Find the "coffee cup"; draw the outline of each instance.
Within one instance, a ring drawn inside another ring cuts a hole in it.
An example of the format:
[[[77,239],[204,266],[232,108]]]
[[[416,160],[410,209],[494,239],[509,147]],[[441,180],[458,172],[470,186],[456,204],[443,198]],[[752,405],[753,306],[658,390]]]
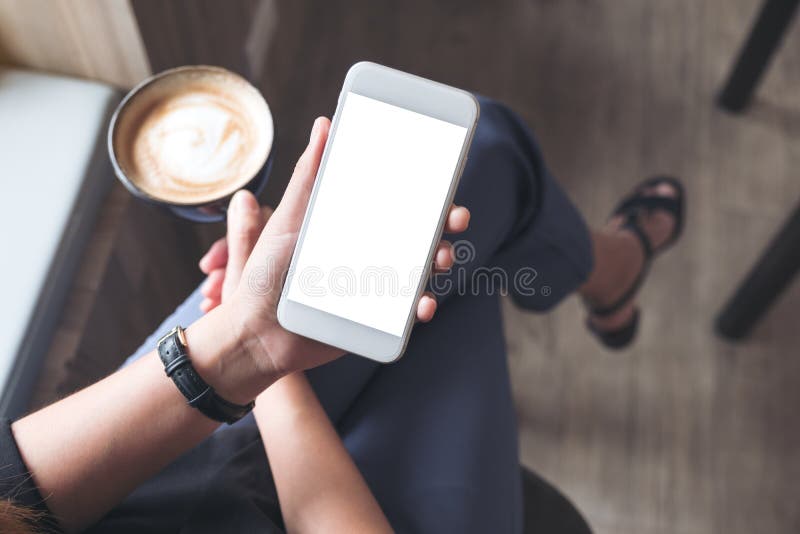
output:
[[[132,89],[119,104],[111,119],[108,134],[108,149],[115,173],[126,188],[139,199],[163,207],[180,216],[196,222],[214,222],[223,220],[230,197],[239,189],[247,189],[257,195],[267,183],[273,157],[274,126],[270,109],[260,92],[242,77],[223,68],[210,66],[186,66],[168,70],[148,78]]]

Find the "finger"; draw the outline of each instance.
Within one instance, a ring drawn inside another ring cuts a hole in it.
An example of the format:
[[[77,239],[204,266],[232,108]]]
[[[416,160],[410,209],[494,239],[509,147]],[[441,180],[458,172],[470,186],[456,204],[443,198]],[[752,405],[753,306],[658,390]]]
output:
[[[225,266],[228,260],[228,254],[227,239],[223,237],[214,242],[207,252],[200,260],[198,266],[203,273],[208,274],[213,270]]]
[[[449,233],[458,233],[466,231],[469,225],[471,215],[469,210],[466,207],[453,205],[449,212],[445,227],[445,231]]]
[[[222,237],[213,243],[209,249],[199,262],[199,268],[205,274],[209,274],[212,270],[226,266],[228,259],[228,254],[227,237]],[[268,222],[274,210],[269,206],[262,206],[261,211],[262,221],[264,225]]]
[[[302,222],[308,203],[329,131],[330,121],[323,116],[315,120],[308,145],[296,164],[293,174],[280,203],[272,217],[270,225],[271,232],[278,234],[297,232]]]
[[[200,305],[200,309],[203,313],[207,313],[216,307],[219,303],[219,302],[207,298],[202,301]]]
[[[270,219],[274,211],[272,207],[270,206],[265,206],[267,205],[261,207],[261,211],[262,221],[265,226]]]
[[[425,292],[421,298],[417,306],[417,320],[420,322],[429,322],[433,317],[437,307],[437,303],[435,297],[429,292]]]
[[[228,229],[227,234],[228,260],[222,290],[223,301],[227,295],[231,294],[238,284],[244,266],[259,237],[264,226],[261,210],[253,194],[245,190],[239,190],[231,200],[227,216]]]
[[[434,271],[439,272],[446,271],[450,269],[454,263],[454,259],[452,246],[450,242],[445,240],[441,240],[437,247],[434,258]]]
[[[226,271],[223,267],[210,272],[205,281],[201,287],[201,293],[204,297],[215,300],[220,300],[221,298],[223,285]]]

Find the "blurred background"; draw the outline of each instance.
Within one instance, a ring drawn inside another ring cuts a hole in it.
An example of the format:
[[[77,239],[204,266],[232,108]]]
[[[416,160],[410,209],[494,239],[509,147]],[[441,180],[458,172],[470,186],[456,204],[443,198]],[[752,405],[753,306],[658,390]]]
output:
[[[800,532],[797,481],[800,477],[800,426],[795,415],[800,405],[800,285],[789,286],[744,341],[724,341],[714,332],[714,319],[795,207],[800,191],[800,24],[789,28],[749,109],[739,115],[721,110],[714,102],[762,5],[762,0],[445,0],[441,1],[185,0],[0,0],[0,64],[104,82],[119,96],[149,74],[183,64],[215,64],[242,73],[264,93],[276,123],[275,165],[262,202],[277,204],[315,116],[332,114],[347,67],[358,60],[371,60],[494,97],[512,106],[536,132],[549,166],[593,225],[601,223],[618,197],[647,175],[664,172],[681,177],[688,186],[689,210],[686,235],[675,250],[658,262],[642,295],[643,323],[635,348],[619,353],[605,352],[583,327],[583,309],[574,297],[547,317],[524,313],[505,303],[506,331],[520,427],[522,462],[554,483],[572,499],[598,533]],[[45,354],[20,380],[26,391],[13,406],[38,407],[112,371],[203,278],[195,264],[208,244],[223,233],[222,225],[198,226],[132,200],[110,171],[101,174],[103,196],[81,212],[81,224],[67,218],[63,232],[80,229],[71,260],[59,268],[49,302],[37,292],[30,298],[52,312],[40,330],[10,344]],[[2,170],[5,194],[14,193],[13,177]],[[4,262],[14,262],[14,250],[5,250]],[[17,313],[5,306],[3,321]],[[0,103],[6,87],[0,74]],[[9,349],[6,359],[23,357]]]

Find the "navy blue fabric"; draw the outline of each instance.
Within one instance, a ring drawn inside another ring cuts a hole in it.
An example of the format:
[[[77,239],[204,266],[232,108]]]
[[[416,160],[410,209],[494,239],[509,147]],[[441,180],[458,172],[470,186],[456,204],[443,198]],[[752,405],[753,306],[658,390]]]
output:
[[[590,237],[582,218],[545,167],[540,152],[527,128],[507,107],[480,97],[481,117],[456,200],[472,210],[471,228],[464,235],[452,236],[459,260],[452,272],[434,277],[430,285],[439,297],[439,309],[433,323],[416,326],[404,358],[385,367],[352,354],[306,373],[346,446],[397,531],[448,533],[520,532],[522,528],[521,488],[516,427],[497,292],[506,288],[520,305],[535,311],[549,310],[584,281],[593,267]],[[275,515],[275,497],[268,469],[251,415],[231,427],[226,427],[141,488],[107,518],[107,525],[120,529],[130,520],[142,529],[141,516],[149,514],[174,528],[197,533],[218,493],[205,489],[206,484],[221,485],[254,501],[253,488],[258,487],[264,515]],[[200,315],[198,290],[141,346],[131,360],[153,349],[156,339],[177,324],[189,325]],[[235,489],[242,481],[243,451],[251,449],[248,488]],[[179,515],[164,517],[170,498],[181,502]],[[514,282],[521,271],[528,274],[525,284]],[[195,481],[190,497],[187,492],[188,481]],[[272,518],[272,525],[280,525],[280,518]],[[226,478],[228,463],[234,473]]]

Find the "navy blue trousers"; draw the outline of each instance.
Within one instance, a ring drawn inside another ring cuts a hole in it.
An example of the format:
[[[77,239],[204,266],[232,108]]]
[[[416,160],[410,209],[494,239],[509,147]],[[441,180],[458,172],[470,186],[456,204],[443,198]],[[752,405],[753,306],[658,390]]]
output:
[[[390,521],[398,532],[469,533],[522,531],[521,487],[516,424],[507,364],[498,294],[507,290],[519,305],[534,311],[547,311],[582,284],[593,267],[590,237],[583,220],[544,165],[539,149],[524,124],[507,107],[480,97],[481,117],[455,202],[472,210],[470,230],[459,236],[449,236],[455,245],[457,261],[450,273],[438,275],[429,284],[440,300],[437,315],[431,323],[416,325],[405,356],[395,364],[383,365],[351,355],[307,372],[316,393]],[[168,318],[131,359],[152,350],[157,338],[177,324],[188,325],[198,318],[201,296],[198,290]],[[251,416],[230,427],[223,427],[212,439],[221,440],[223,434],[254,425]]]

